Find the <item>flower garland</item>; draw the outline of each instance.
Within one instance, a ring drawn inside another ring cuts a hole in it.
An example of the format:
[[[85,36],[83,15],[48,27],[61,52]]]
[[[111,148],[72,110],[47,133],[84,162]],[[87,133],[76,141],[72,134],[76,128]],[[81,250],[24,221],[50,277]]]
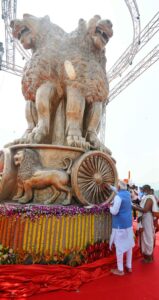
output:
[[[45,255],[41,255],[40,253],[29,252],[21,250],[22,251],[14,251],[8,247],[0,246],[0,264],[35,264],[33,263],[42,264],[63,264],[73,266],[78,266],[83,264],[92,262],[100,258],[106,257],[110,255],[109,244],[105,241],[100,241],[96,243],[88,245],[83,249],[79,249],[77,248],[66,250],[62,252],[58,251],[54,252],[52,255],[45,253]],[[21,217],[28,218],[33,221],[42,216],[48,216],[46,217],[56,216],[56,217],[81,215],[99,215],[105,213],[105,214],[109,213],[109,208],[107,204],[99,206],[96,205],[87,207],[81,207],[73,205],[68,206],[54,205],[51,206],[47,205],[39,205],[29,204],[25,205],[6,203],[0,204],[0,216],[20,218]]]
[[[12,249],[8,247],[3,247],[0,243],[0,265],[7,264],[16,264],[17,256],[14,252],[13,249]]]
[[[66,215],[72,216],[80,214],[80,215],[89,214],[98,214],[107,213],[109,212],[109,208],[107,204],[101,206],[97,205],[91,206],[81,207],[73,205],[68,206],[54,205],[51,206],[47,205],[37,205],[27,204],[29,205],[11,204],[10,203],[4,204],[4,203],[0,205],[0,216],[12,216],[16,215],[16,217],[19,216],[24,215],[32,220],[42,215],[49,216],[54,216],[58,217],[63,216],[68,216]]]
[[[109,245],[107,242],[103,241],[99,241],[93,245],[88,245],[85,249],[81,250],[78,249],[66,250],[63,252],[54,252],[52,256],[48,254],[49,255],[42,256],[39,254],[31,253],[23,251],[17,253],[8,247],[4,247],[0,244],[0,264],[45,264],[49,265],[56,264],[62,264],[72,266],[78,266],[86,263],[90,263],[102,258],[107,257],[113,254],[114,254],[114,250],[112,251],[109,250]]]

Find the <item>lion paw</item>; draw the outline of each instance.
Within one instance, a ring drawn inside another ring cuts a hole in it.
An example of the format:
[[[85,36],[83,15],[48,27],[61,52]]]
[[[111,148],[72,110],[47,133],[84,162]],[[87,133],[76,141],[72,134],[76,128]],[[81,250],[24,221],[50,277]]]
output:
[[[28,137],[29,143],[33,144],[32,143],[38,144],[43,143],[44,143],[46,139],[47,135],[47,130],[44,129],[46,128],[37,127],[36,126],[30,134],[28,134]]]
[[[94,149],[99,149],[100,148],[100,144],[101,144],[98,138],[96,133],[91,131],[88,131],[86,137],[86,139]]]
[[[14,141],[9,143],[4,146],[4,148],[5,148],[16,145],[23,144],[29,144],[30,143],[28,139],[24,138],[20,138],[15,140]]]
[[[95,150],[99,150],[111,156],[112,153],[111,150],[101,143],[97,136],[98,135],[94,132],[88,132],[86,138],[86,139],[90,144],[92,149],[93,148]]]
[[[50,199],[46,200],[45,199],[44,204],[47,205],[52,204],[52,200]]]
[[[84,138],[80,136],[67,136],[67,145],[69,146],[81,148],[87,150],[91,149],[90,148],[90,144],[87,142],[86,142],[85,138]]]
[[[23,196],[20,194],[15,195],[12,199],[12,201],[19,201],[19,199]]]
[[[71,204],[71,199],[65,199],[62,203],[62,205],[66,206]]]
[[[26,203],[30,202],[31,199],[29,199],[25,197],[22,197],[17,201],[22,204],[26,204]]]

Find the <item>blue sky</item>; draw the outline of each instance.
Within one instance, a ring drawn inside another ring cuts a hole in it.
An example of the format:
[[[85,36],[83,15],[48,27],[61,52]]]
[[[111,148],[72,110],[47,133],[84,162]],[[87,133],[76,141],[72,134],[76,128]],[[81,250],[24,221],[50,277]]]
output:
[[[158,102],[159,88],[158,80],[159,76],[159,63],[157,62],[128,87],[107,106],[106,121],[106,144],[112,151],[114,156],[117,161],[117,167],[120,178],[126,178],[130,169],[132,182],[140,185],[146,183],[152,184],[153,187],[159,189],[159,164],[158,151],[159,147],[158,128],[159,100]],[[41,2],[36,0],[32,1],[17,1],[17,17],[21,18],[24,13],[30,13],[40,17],[48,14],[53,22],[60,26],[68,32],[75,29],[80,18],[88,20],[95,14],[100,14],[103,19],[108,18],[113,22],[114,34],[107,47],[107,71],[115,63],[118,58],[129,45],[132,41],[132,24],[129,12],[124,0],[113,0],[85,1],[59,0],[54,3],[48,0]],[[0,73],[0,99],[1,103],[0,116],[0,147],[2,148],[4,144],[22,135],[26,127],[26,123],[24,114],[25,102],[21,93],[21,87],[20,78],[2,71]],[[144,1],[137,1],[141,19],[141,29],[153,18],[159,7],[158,0]],[[151,50],[158,44],[158,34],[156,34],[152,40],[135,58],[132,66],[129,70]],[[4,28],[2,19],[0,22],[0,32],[2,33]],[[20,65],[25,63],[20,57],[16,63]],[[0,40],[5,38],[2,34]]]

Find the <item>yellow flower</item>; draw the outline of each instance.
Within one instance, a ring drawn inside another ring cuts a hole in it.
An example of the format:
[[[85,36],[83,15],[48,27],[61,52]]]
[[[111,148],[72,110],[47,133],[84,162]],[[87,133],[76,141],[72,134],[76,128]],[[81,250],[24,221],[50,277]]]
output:
[[[4,254],[2,257],[3,260],[6,260],[8,258],[8,254]]]
[[[13,253],[13,249],[10,248],[9,251],[10,255],[11,254]]]

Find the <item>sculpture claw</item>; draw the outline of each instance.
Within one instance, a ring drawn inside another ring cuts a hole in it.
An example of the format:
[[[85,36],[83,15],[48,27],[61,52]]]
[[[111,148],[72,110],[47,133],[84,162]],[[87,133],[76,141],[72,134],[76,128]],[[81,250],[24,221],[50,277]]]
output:
[[[86,140],[90,143],[92,149],[97,150],[99,150],[111,156],[112,154],[111,150],[101,143],[99,139],[98,138],[96,133],[91,131],[88,131],[86,136]]]
[[[31,201],[32,200],[25,197],[21,197],[18,201],[19,203],[24,204],[25,204]]]
[[[86,143],[85,137],[84,139],[82,136],[67,136],[67,142],[68,146],[76,147],[81,148],[85,150],[89,150],[90,149],[90,145],[87,141]]]
[[[45,128],[39,127],[35,127],[32,132],[28,134],[28,139],[29,143],[33,144],[33,143],[37,144],[35,143],[39,144],[44,142],[48,134],[47,135],[47,130]]]
[[[65,199],[62,203],[62,205],[66,206],[71,204],[71,199]]]

